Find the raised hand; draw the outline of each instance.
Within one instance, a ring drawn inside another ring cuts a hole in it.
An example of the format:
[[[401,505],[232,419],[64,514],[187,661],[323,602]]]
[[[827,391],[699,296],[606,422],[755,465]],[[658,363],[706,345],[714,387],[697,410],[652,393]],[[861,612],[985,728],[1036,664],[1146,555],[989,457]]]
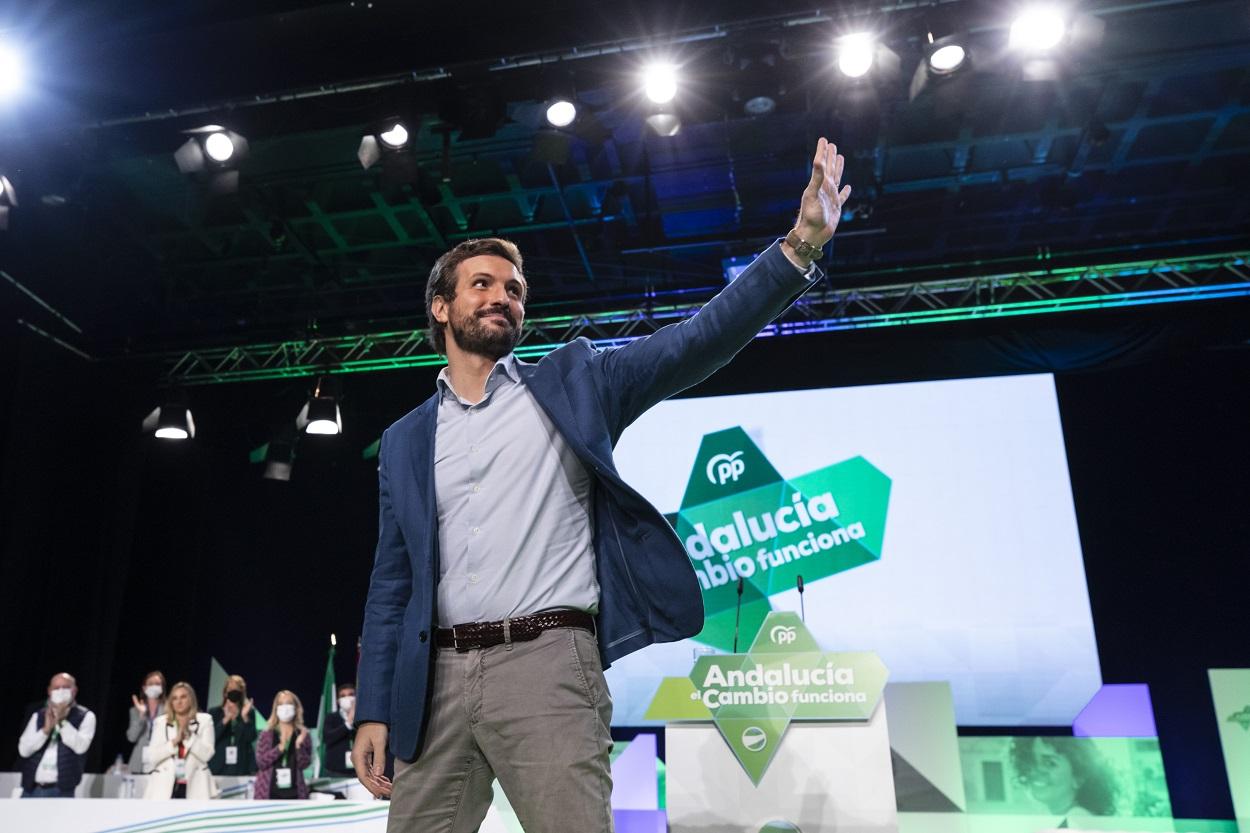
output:
[[[845,161],[844,157],[837,153],[837,146],[821,136],[812,163],[812,176],[802,195],[796,229],[801,239],[815,246],[822,246],[832,238],[841,216],[843,205],[852,193],[850,185],[842,186],[841,182]]]
[[[139,699],[136,695],[132,695],[132,703],[135,710],[142,716],[147,716],[147,709],[145,703]]]

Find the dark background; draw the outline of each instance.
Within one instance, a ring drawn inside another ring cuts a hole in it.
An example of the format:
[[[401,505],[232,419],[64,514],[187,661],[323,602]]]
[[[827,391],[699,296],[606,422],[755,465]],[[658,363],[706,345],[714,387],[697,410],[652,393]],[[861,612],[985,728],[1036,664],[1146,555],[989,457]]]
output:
[[[276,690],[290,687],[315,708],[330,634],[339,637],[338,678],[350,680],[376,530],[376,464],[360,454],[391,423],[433,392],[434,368],[331,377],[342,398],[345,436],[303,439],[290,483],[266,482],[247,456],[293,418],[315,383],[311,377],[187,387],[200,432],[193,443],[161,444],[140,433],[140,420],[177,384],[185,352],[423,328],[422,289],[432,260],[463,235],[507,234],[525,250],[535,317],[707,298],[721,281],[721,258],[750,254],[788,229],[817,136],[839,141],[856,194],[827,264],[835,287],[927,286],[936,281],[1205,255],[1241,269],[1188,269],[1198,286],[1244,280],[1250,218],[1250,10],[1235,0],[1079,4],[1107,24],[1100,46],[1066,52],[1053,80],[1027,82],[1004,52],[1006,4],[966,0],[893,4],[542,0],[462,6],[424,2],[0,0],[0,36],[26,45],[33,93],[15,105],[0,102],[0,169],[22,197],[0,237],[0,268],[83,328],[75,334],[7,282],[0,282],[0,676],[0,742],[14,752],[24,706],[40,700],[50,675],[68,669],[101,722],[88,765],[98,772],[124,751],[125,709],[149,669],[192,682],[208,706],[221,695],[206,691],[210,656],[245,676],[265,712]],[[1205,669],[1250,666],[1246,572],[1250,301],[1230,299],[762,339],[688,396],[1032,372],[1055,372],[1104,681],[1149,683],[1176,817],[1232,818]],[[185,129],[220,122],[250,138],[237,195],[210,200],[172,161]],[[659,138],[645,129],[636,69],[672,35],[685,74],[679,135]],[[412,118],[414,178],[399,184],[358,166],[354,149],[372,124],[400,113]],[[870,28],[901,57],[899,77],[846,81],[831,66],[835,35]],[[537,149],[552,137],[540,118],[556,69],[572,74],[584,119],[549,168]],[[969,32],[970,69],[912,99],[907,86],[929,40]],[[254,107],[254,97],[380,77],[391,85]],[[761,84],[778,105],[768,116],[745,116],[741,105]],[[19,325],[27,320],[93,357],[88,361]],[[811,414],[812,431],[837,431],[837,414]],[[743,59],[766,53],[776,58],[775,72]],[[1090,280],[1071,289],[1092,296],[1108,285]],[[435,68],[450,78],[414,81]]]
[[[48,676],[65,668],[79,676],[82,700],[101,720],[91,768],[101,769],[124,750],[125,707],[150,667],[191,682],[210,704],[218,695],[205,691],[210,655],[245,677],[265,710],[277,689],[291,687],[310,705],[318,696],[329,633],[339,636],[338,677],[350,679],[376,529],[376,472],[359,452],[432,390],[434,370],[399,371],[344,378],[344,436],[303,445],[290,483],[264,481],[246,453],[266,438],[266,414],[297,410],[307,391],[307,380],[196,388],[192,401],[201,432],[192,444],[164,444],[138,434],[136,425],[150,405],[144,378],[87,364],[32,335],[7,343],[18,355],[3,378],[0,597],[4,633],[0,709],[10,742],[20,733],[20,708],[41,696]],[[951,327],[760,340],[690,395],[745,392],[1060,368],[1102,356],[1093,366],[1059,370],[1057,384],[1104,681],[1149,683],[1176,817],[1232,817],[1206,674],[1207,667],[1246,667],[1250,614],[1244,601],[1247,483],[1250,352],[1245,351],[1246,304],[1219,304],[1101,318],[1096,334],[1076,318],[1007,327],[994,321]],[[837,414],[812,414],[812,431],[836,430]]]

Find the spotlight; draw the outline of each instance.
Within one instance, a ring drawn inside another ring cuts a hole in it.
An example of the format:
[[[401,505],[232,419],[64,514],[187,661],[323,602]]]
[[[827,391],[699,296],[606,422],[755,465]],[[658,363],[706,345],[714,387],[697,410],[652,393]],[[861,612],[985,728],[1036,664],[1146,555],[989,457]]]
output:
[[[183,132],[190,137],[175,153],[175,160],[181,173],[194,175],[206,181],[211,192],[219,194],[231,193],[237,190],[239,176],[238,165],[248,152],[248,142],[242,135],[218,125],[208,125]]]
[[[24,74],[23,61],[21,55],[13,48],[0,42],[0,97],[8,97],[16,93],[22,87]]]
[[[208,135],[204,141],[204,148],[209,158],[220,164],[228,162],[235,152],[234,145],[224,132],[215,132]]]
[[[378,137],[384,146],[393,150],[402,148],[409,142],[409,132],[403,123],[397,121],[388,129],[378,134]]]
[[[751,117],[766,115],[775,111],[786,90],[779,71],[780,57],[778,46],[770,42],[748,42],[737,45],[730,53],[734,68],[734,84],[733,101],[741,103],[743,114]]]
[[[342,429],[341,414],[336,401],[333,397],[314,397],[308,401],[301,413],[303,425],[301,426],[305,433],[315,435],[336,435],[341,433]],[[297,426],[302,420],[297,418]]]
[[[1058,8],[1045,6],[1034,6],[1026,9],[1019,14],[1011,25],[1009,37],[1009,45],[1012,49],[1028,52],[1042,52],[1052,49],[1062,41],[1067,28],[1065,17]]]
[[[341,412],[334,396],[322,395],[322,385],[319,379],[314,392],[305,404],[296,418],[295,425],[298,430],[311,435],[337,435],[342,433],[342,423]]]
[[[962,65],[966,57],[966,51],[962,46],[956,43],[950,43],[938,47],[931,52],[927,60],[929,68],[932,72],[941,75],[952,73]]]
[[[383,179],[399,183],[415,181],[417,170],[416,160],[413,154],[413,134],[417,129],[416,124],[405,119],[393,116],[375,123],[362,138],[356,155],[363,168],[368,169],[381,162]]]
[[[558,99],[551,102],[546,111],[546,119],[551,126],[558,128],[568,127],[576,119],[577,113],[576,105],[572,101],[565,99]]]
[[[643,89],[647,99],[656,104],[665,104],[671,101],[676,95],[678,87],[677,69],[674,65],[666,63],[652,63],[645,67],[643,73]]]
[[[0,231],[7,230],[9,221],[10,210],[18,205],[16,192],[11,182],[6,176],[0,175]]]
[[[681,118],[670,109],[662,109],[652,113],[646,117],[646,122],[658,135],[667,137],[675,135],[681,130]]]
[[[870,33],[857,33],[842,37],[838,43],[838,68],[846,76],[852,78],[860,78],[867,74],[873,65],[876,49],[876,40]]]
[[[156,408],[143,420],[142,428],[145,433],[153,433],[155,437],[162,439],[183,440],[195,437],[195,424],[190,409],[184,402],[170,401]]]

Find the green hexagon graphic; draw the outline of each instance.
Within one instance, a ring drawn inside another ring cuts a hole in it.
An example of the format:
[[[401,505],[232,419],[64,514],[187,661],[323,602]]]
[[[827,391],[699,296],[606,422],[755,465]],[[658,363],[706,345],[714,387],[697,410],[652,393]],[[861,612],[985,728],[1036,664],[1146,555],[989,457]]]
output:
[[[775,755],[792,719],[869,721],[880,700],[888,674],[880,659],[872,652],[823,652],[797,615],[791,612],[772,612],[765,617],[747,654],[704,655],[696,661],[688,678],[666,678],[646,712],[648,718],[676,720],[711,719],[753,783],[758,784]]]
[[[860,456],[792,478],[783,478],[740,426],[704,435],[679,511],[669,517],[690,558],[700,582],[706,610],[705,628],[694,639],[722,650],[731,649],[738,610],[737,579],[744,579],[740,628],[743,633],[755,632],[771,610],[770,595],[794,588],[799,575],[809,584],[882,557],[891,479]]]

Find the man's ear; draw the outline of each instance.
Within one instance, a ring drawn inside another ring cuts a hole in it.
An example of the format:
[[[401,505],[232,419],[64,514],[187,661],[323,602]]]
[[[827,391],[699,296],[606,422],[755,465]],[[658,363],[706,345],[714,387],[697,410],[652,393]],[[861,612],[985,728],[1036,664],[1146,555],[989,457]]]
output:
[[[431,302],[431,311],[436,322],[444,325],[448,323],[447,301],[441,296],[435,295]]]

